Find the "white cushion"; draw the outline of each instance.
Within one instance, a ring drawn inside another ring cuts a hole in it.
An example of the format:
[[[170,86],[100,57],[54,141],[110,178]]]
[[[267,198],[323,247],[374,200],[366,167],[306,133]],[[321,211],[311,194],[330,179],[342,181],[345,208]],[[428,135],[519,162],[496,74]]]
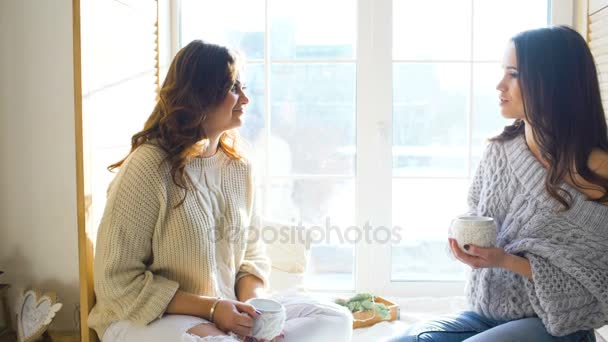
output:
[[[291,273],[282,271],[276,268],[272,268],[269,281],[270,285],[270,289],[273,293],[296,292],[302,290],[304,279],[304,273]]]
[[[285,272],[302,274],[306,271],[306,267],[309,255],[309,251],[306,247],[305,241],[301,241],[298,232],[295,227],[285,224],[279,222],[262,219],[262,232],[265,238],[267,253],[271,261],[273,270],[276,269]],[[268,230],[274,230],[271,234]]]

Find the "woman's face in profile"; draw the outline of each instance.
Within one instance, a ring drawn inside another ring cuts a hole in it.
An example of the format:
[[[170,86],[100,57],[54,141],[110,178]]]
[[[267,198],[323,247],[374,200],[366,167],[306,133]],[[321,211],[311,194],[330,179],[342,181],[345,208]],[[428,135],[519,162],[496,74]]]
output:
[[[513,42],[509,42],[504,55],[502,64],[503,72],[503,76],[496,88],[499,92],[499,102],[501,113],[505,118],[514,119],[524,119],[524,108],[520,89],[518,81],[519,74],[515,47]]]
[[[207,114],[207,117],[204,122],[204,128],[207,136],[210,137],[217,136],[224,132],[242,126],[242,116],[245,112],[245,108],[249,101],[249,99],[244,92],[245,88],[238,79],[230,90],[229,90],[224,99],[213,111]]]

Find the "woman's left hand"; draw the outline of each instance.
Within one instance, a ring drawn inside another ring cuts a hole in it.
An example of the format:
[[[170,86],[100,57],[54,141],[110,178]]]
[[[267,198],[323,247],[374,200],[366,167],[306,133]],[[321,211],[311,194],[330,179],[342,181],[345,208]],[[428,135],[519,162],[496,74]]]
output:
[[[486,248],[473,245],[464,245],[465,248],[469,254],[466,253],[460,249],[456,240],[449,237],[449,244],[453,255],[460,261],[474,268],[485,268],[504,267],[506,258],[510,255],[501,248],[495,247]]]

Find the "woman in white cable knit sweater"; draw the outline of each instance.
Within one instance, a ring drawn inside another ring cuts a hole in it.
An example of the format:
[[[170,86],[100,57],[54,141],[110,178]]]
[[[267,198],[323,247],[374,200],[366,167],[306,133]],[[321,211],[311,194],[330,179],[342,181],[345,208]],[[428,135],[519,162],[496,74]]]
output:
[[[471,255],[464,253],[453,239],[449,240],[451,250],[457,259],[473,268],[467,287],[470,310],[459,315],[416,325],[395,341],[478,342],[532,341],[537,342],[564,341],[595,341],[593,330],[608,323],[608,143],[606,119],[602,105],[594,60],[584,39],[575,30],[560,26],[522,32],[512,39],[506,50],[503,62],[504,74],[497,86],[502,116],[516,120],[500,135],[492,140],[480,163],[469,192],[469,207],[473,215],[494,217],[498,227],[497,247],[486,248],[470,245],[463,246]]]
[[[260,295],[267,283],[270,266],[259,233],[259,221],[256,214],[252,167],[238,149],[238,135],[234,129],[240,126],[248,100],[238,74],[237,57],[227,48],[194,40],[178,52],[171,65],[159,95],[159,99],[143,130],[133,136],[131,153],[109,169],[121,168],[109,188],[106,207],[99,227],[94,268],[96,303],[90,314],[88,323],[105,342],[130,341],[222,341],[251,340],[253,318],[260,314],[243,301]],[[350,341],[352,316],[345,309],[330,303],[322,303],[304,298],[281,298],[287,314],[284,332],[274,340],[292,342],[310,340],[340,342]]]

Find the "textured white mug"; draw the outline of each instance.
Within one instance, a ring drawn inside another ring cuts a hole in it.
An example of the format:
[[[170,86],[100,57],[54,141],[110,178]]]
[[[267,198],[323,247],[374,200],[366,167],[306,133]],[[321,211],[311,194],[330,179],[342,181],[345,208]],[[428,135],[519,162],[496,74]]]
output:
[[[270,299],[258,298],[253,298],[246,301],[246,303],[252,305],[257,310],[262,313],[259,317],[254,318],[253,333],[252,337],[253,337],[259,340],[271,340],[281,334],[282,332],[286,317],[285,307],[278,302]]]
[[[458,245],[466,254],[471,254],[462,247],[466,244],[471,244],[482,247],[491,247],[495,246],[497,237],[497,229],[495,221],[491,217],[477,216],[460,216],[453,220],[450,229],[450,237],[454,238],[457,241]]]

